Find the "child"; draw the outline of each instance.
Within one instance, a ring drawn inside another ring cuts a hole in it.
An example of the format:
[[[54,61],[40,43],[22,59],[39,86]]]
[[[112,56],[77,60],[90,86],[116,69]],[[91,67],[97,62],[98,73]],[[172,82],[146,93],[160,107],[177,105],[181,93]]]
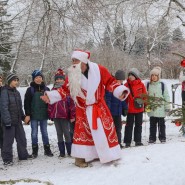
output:
[[[130,147],[131,144],[133,127],[134,122],[135,122],[134,135],[135,146],[141,146],[144,144],[141,142],[142,134],[142,126],[143,118],[144,106],[143,104],[140,108],[136,107],[134,103],[135,99],[141,97],[142,94],[146,94],[146,89],[144,85],[139,77],[139,73],[141,73],[135,68],[133,68],[129,71],[128,76],[127,83],[124,85],[130,89],[130,93],[126,101],[128,102],[128,107],[127,122],[125,127],[125,131],[124,142],[126,147]]]
[[[118,136],[118,142],[120,146],[120,148],[124,148],[123,147],[121,143],[122,133],[121,135],[122,126],[121,117],[123,110],[127,110],[128,108],[128,107],[125,101],[121,101],[112,95],[114,94],[106,90],[105,97],[105,98],[107,105],[109,108],[111,112],[111,114],[113,118],[114,124],[116,128],[117,138]],[[124,71],[120,70],[119,70],[115,73],[115,77],[120,84],[122,84],[123,80],[125,80],[125,75]]]
[[[69,122],[71,121],[72,123],[75,119],[75,105],[71,97],[69,96],[68,96],[64,99],[60,100],[60,101],[48,106],[49,117],[54,120],[54,122],[56,129],[58,141],[58,146],[60,153],[59,157],[65,157],[65,148],[66,146],[67,153],[70,157],[71,153],[71,149],[72,139],[70,135],[69,126]],[[62,69],[58,69],[58,70],[55,75],[55,82],[54,86],[52,90],[55,90],[59,88],[64,84],[65,80],[65,75]],[[65,143],[63,137],[63,135],[65,138]]]
[[[166,130],[165,123],[165,119],[164,119],[166,115],[170,110],[170,106],[169,102],[168,104],[163,103],[165,104],[161,104],[161,106],[156,108],[155,110],[151,110],[148,114],[150,118],[150,130],[149,143],[155,143],[156,141],[157,124],[158,124],[158,128],[159,140],[162,142],[160,143],[165,143],[166,141],[166,133],[165,128]],[[153,96],[161,98],[164,98],[165,101],[170,102],[170,99],[167,88],[164,84],[163,82],[160,82],[161,68],[159,67],[155,67],[151,70],[150,75],[150,82],[147,88],[149,97],[150,96]]]
[[[19,80],[18,76],[12,73],[7,76],[6,81],[7,79],[7,85],[4,86],[1,93],[1,102],[0,100],[1,106],[1,114],[3,126],[3,147],[2,156],[4,164],[5,165],[12,165],[13,163],[13,153],[12,149],[14,140],[15,137],[17,144],[17,148],[18,156],[19,160],[26,160],[31,157],[28,153],[26,147],[27,149],[27,144],[24,129],[22,123],[23,119],[26,124],[29,121],[26,119],[22,109],[22,103],[20,94],[17,90],[16,87],[18,86]]]
[[[47,104],[43,102],[40,98],[44,93],[44,92],[49,90],[49,88],[44,84],[43,80],[43,76],[40,70],[34,70],[32,74],[32,81],[29,88],[27,90],[25,95],[24,104],[25,113],[28,119],[31,120],[31,130],[32,146],[32,150],[33,150],[32,154],[35,159],[38,155],[38,126],[40,123],[40,129],[41,131],[44,148],[44,154],[52,158],[53,154],[52,151],[51,153],[50,147],[47,129],[48,111],[47,113],[48,106]]]

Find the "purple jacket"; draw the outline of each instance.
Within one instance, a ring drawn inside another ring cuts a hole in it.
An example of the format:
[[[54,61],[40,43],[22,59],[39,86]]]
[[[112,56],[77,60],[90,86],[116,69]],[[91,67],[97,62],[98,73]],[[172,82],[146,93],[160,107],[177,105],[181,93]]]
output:
[[[48,111],[49,117],[50,119],[57,118],[70,119],[68,120],[73,119],[74,119],[76,115],[76,111],[74,102],[70,96],[67,96],[66,98],[59,101],[51,105],[49,103],[48,107]],[[56,90],[54,87],[52,90]]]

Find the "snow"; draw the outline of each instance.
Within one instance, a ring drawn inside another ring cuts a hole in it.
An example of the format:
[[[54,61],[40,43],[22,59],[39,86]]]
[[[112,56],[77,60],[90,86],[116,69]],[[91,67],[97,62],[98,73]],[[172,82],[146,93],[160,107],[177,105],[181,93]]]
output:
[[[134,147],[134,143],[132,143],[132,148],[122,149],[122,159],[113,163],[106,164],[102,164],[98,161],[92,162],[90,167],[84,169],[76,167],[74,164],[74,159],[70,157],[67,157],[63,159],[58,159],[59,152],[58,152],[56,132],[54,125],[49,125],[48,128],[51,148],[54,153],[54,157],[48,157],[44,156],[43,148],[42,144],[41,135],[39,132],[39,155],[36,159],[25,161],[18,161],[17,156],[16,146],[14,142],[14,165],[9,167],[4,167],[3,164],[2,159],[0,159],[0,185],[1,181],[25,179],[33,179],[41,181],[43,183],[33,182],[32,183],[20,182],[16,183],[16,185],[24,185],[29,184],[34,185],[45,184],[49,182],[55,185],[115,185],[160,185],[184,185],[185,179],[184,173],[185,169],[185,160],[184,156],[185,152],[185,139],[179,131],[180,128],[171,123],[171,119],[167,117],[166,124],[167,143],[161,144],[158,140],[156,144],[149,145],[147,144],[149,133],[148,115],[144,115],[143,130],[142,136],[145,146],[138,147]],[[27,138],[28,150],[31,154],[31,130],[30,126],[24,126]],[[167,86],[171,96],[171,84],[180,83],[176,80],[163,80]],[[176,103],[181,104],[181,87],[179,86],[176,91]],[[26,88],[18,88],[23,98]],[[123,128],[123,134],[124,132],[124,126]]]

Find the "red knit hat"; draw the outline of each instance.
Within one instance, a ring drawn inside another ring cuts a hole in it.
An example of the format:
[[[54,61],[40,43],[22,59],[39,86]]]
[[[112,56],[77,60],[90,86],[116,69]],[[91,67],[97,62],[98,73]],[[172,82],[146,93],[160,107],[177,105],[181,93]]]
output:
[[[60,78],[65,80],[65,73],[60,67],[55,74],[55,82],[56,80],[56,79]]]

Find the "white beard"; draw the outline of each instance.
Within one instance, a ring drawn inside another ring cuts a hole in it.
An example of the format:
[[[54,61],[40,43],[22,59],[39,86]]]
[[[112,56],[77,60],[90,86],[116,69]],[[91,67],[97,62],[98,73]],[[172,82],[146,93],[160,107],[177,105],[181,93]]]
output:
[[[81,85],[81,63],[77,64],[75,64],[69,67],[68,70],[68,74],[69,86],[70,94],[75,103],[78,104],[77,100],[77,96],[82,98],[85,99],[84,93],[82,92]]]

